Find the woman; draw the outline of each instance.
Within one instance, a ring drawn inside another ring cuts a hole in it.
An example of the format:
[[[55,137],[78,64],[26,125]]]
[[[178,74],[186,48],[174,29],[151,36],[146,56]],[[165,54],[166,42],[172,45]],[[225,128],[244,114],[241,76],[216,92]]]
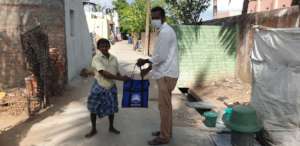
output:
[[[114,113],[118,112],[118,108],[117,89],[114,80],[124,81],[130,79],[126,76],[121,76],[119,72],[117,58],[109,53],[110,46],[110,42],[106,39],[100,39],[97,43],[97,49],[99,50],[93,58],[92,62],[92,66],[95,71],[95,81],[92,87],[91,92],[88,98],[88,103],[87,107],[90,112],[90,117],[92,126],[91,131],[84,136],[88,138],[97,134],[96,125],[96,120],[97,116],[100,118],[107,116],[109,117],[109,132],[116,134],[120,134],[120,131],[115,128],[113,124],[114,122]]]

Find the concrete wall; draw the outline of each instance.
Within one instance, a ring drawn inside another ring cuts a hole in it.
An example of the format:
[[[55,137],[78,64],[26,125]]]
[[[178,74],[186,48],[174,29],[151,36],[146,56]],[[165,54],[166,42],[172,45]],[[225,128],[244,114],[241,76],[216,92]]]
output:
[[[58,48],[60,53],[63,58],[63,65],[65,62],[64,58],[65,54],[65,48],[64,13],[64,4],[63,0],[0,0],[0,88],[6,88],[19,87],[24,85],[24,79],[29,73],[26,64],[25,55],[24,57],[22,47],[21,45],[20,34],[40,24],[49,37],[49,48]],[[65,73],[65,70],[61,70],[61,72]],[[64,78],[60,79],[64,81]]]
[[[228,41],[233,44],[236,43],[236,29],[232,30],[224,30],[218,26],[185,26],[181,25],[174,27],[177,34],[178,44],[179,48],[180,62],[180,77],[177,85],[181,87],[200,86],[210,81],[222,79],[230,77],[234,77],[235,69],[235,54],[230,51],[237,49],[233,46],[228,45]],[[224,32],[230,32],[231,36],[223,36]]]
[[[177,87],[185,87],[200,86],[208,82],[212,81],[226,78],[231,77],[235,77],[235,68],[236,54],[234,50],[236,50],[237,32],[237,28],[223,28],[219,26],[202,26],[182,25],[173,26],[177,35],[179,51],[180,59],[180,75]],[[154,48],[155,41],[157,37],[157,33],[151,32],[150,43],[150,56]],[[145,36],[143,32],[142,37],[142,44],[146,43],[145,42]]]
[[[239,16],[220,19],[204,22],[204,24],[215,25],[219,25],[225,27],[223,28],[230,27],[239,27],[239,43],[236,50],[237,54],[236,73],[239,78],[246,83],[251,83],[252,79],[250,60],[251,50],[253,46],[253,30],[252,25],[256,24],[269,27],[280,28],[300,27],[300,12],[298,6],[294,6],[294,7],[283,9],[276,10],[265,12],[250,14],[243,16]]]
[[[76,77],[79,76],[80,70],[90,65],[92,57],[92,40],[90,36],[82,2],[81,0],[65,0],[65,17],[66,33],[65,31],[66,36],[67,56],[68,80],[71,80]]]

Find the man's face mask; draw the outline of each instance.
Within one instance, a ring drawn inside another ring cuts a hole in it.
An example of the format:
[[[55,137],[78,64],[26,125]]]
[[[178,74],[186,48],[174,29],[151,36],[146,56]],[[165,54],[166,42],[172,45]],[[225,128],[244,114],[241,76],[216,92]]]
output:
[[[160,19],[152,19],[152,21],[151,22],[153,27],[159,29],[162,25],[162,24]]]

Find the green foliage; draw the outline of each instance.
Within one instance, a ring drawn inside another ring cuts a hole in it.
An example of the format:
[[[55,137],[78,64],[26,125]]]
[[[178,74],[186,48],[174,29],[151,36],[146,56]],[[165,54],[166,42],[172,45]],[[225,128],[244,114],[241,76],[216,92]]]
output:
[[[115,8],[119,13],[123,10],[126,9],[129,5],[126,0],[114,0],[113,3],[113,4]]]
[[[119,14],[120,20],[120,24],[124,32],[134,33],[135,32],[140,32],[144,31],[145,27],[146,13],[146,4],[145,6],[146,0],[136,0],[131,4],[129,4],[125,1],[127,0],[117,0],[113,3],[116,9]]]
[[[153,7],[158,7],[156,6],[165,7],[166,5],[166,4],[165,0],[152,0],[151,5]]]
[[[206,11],[210,4],[210,0],[165,0],[165,1],[167,5],[167,9],[171,14],[174,18],[172,18],[179,21],[179,23],[188,24],[194,24],[192,25],[200,24],[201,22],[200,14],[205,11]]]

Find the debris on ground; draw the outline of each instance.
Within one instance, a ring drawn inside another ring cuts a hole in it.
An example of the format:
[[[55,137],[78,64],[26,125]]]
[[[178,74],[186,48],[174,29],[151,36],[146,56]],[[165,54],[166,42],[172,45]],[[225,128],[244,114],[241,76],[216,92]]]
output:
[[[6,95],[6,93],[4,92],[0,92],[0,100],[2,100]]]
[[[229,99],[229,98],[225,96],[221,96],[217,98],[217,100],[225,102],[224,101],[228,99]]]
[[[211,134],[210,137],[212,141],[213,141],[216,146],[232,146],[231,141],[231,135],[230,133],[228,134]],[[261,146],[254,138],[254,141],[253,146]]]
[[[216,107],[211,103],[209,102],[204,102],[200,101],[201,102],[188,102],[185,104],[189,107],[199,109],[212,109]]]
[[[0,106],[0,133],[1,133],[8,130],[18,124],[22,121],[25,121],[28,117],[27,111],[28,105],[27,99],[24,92],[25,92],[25,89],[21,88],[13,88],[15,89],[11,89],[1,93]]]
[[[16,115],[15,116],[22,114],[22,113],[27,110],[27,101],[24,91],[24,89],[18,88],[14,88],[16,89],[12,89],[6,92],[6,96],[4,96],[1,100],[4,104],[5,102],[7,106],[0,106],[0,112],[7,112],[12,115]]]
[[[3,106],[7,106],[8,104],[9,103],[5,102],[4,98],[6,97],[6,93],[4,92],[0,92],[0,107]]]
[[[200,101],[204,101],[208,102],[213,103],[213,105],[217,107],[218,110],[223,109],[227,107],[228,106],[238,104],[247,104],[250,102],[251,90],[251,86],[247,84],[245,84],[240,81],[236,79],[223,79],[225,80],[215,81],[210,84],[203,85],[200,87],[195,87],[191,89],[189,89],[189,93],[195,98]]]

